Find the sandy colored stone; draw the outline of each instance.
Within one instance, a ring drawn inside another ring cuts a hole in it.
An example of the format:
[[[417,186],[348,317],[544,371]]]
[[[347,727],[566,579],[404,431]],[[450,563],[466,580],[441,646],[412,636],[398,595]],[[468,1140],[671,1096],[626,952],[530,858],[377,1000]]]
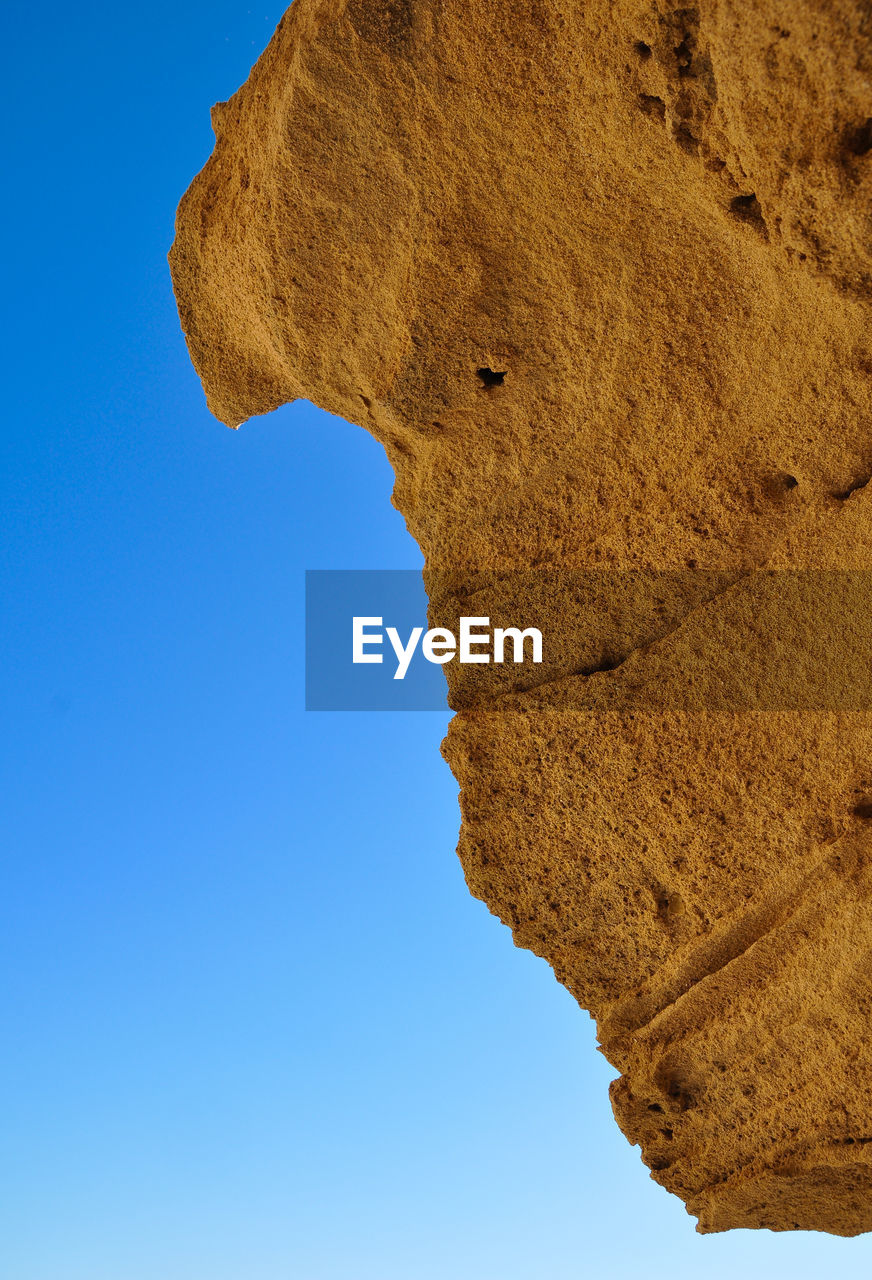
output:
[[[683,1198],[705,1232],[748,1226],[854,1234],[872,1228],[872,717],[863,700],[772,691],[760,666],[768,650],[809,657],[824,691],[846,689],[868,645],[860,608],[845,633],[833,570],[872,570],[872,9],[856,0],[706,0],[696,8],[630,0],[296,0],[242,90],[213,111],[216,151],[182,201],[171,260],[182,323],[213,412],[231,426],[300,396],[367,428],[383,443],[396,472],[395,501],[425,554],[433,617],[451,616],[466,601],[544,629],[550,649],[546,676],[498,682],[450,669],[454,717],[444,750],[462,789],[461,857],[470,887],[596,1016],[603,1052],[621,1073],[612,1090],[616,1118],[660,1183]],[[801,571],[824,583],[822,609],[770,611],[758,592],[760,570]],[[573,610],[566,605],[567,573],[592,570]]]

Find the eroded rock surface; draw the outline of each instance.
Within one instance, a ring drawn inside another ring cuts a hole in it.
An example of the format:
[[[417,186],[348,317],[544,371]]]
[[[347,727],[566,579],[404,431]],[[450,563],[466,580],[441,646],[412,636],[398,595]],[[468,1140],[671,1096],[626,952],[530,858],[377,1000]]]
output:
[[[444,749],[462,788],[461,856],[470,887],[596,1016],[603,1050],[622,1075],[613,1088],[614,1114],[661,1184],[683,1197],[704,1232],[745,1226],[855,1233],[872,1228],[872,714],[851,704],[713,707],[710,682],[681,704],[683,657],[736,649],[734,667],[753,684],[756,606],[742,595],[754,570],[872,569],[872,9],[858,0],[705,0],[693,7],[638,0],[296,0],[243,89],[215,109],[216,151],[183,200],[171,260],[183,326],[213,412],[230,426],[301,396],[374,432],[396,468],[395,500],[426,556],[434,616],[463,599],[521,614],[535,598],[558,662],[544,683],[465,691],[462,673],[451,678],[456,715]],[[607,605],[590,609],[587,630],[529,584],[532,574],[601,569]],[[655,610],[622,593],[628,570],[679,572]],[[826,667],[819,627],[799,621],[799,641]]]

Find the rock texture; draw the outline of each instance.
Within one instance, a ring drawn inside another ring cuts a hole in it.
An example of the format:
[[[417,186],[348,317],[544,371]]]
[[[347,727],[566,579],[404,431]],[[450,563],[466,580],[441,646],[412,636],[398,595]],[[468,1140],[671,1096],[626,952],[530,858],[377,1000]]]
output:
[[[296,0],[243,89],[213,111],[216,151],[183,200],[171,260],[184,331],[214,414],[232,426],[302,395],[375,433],[396,469],[395,501],[425,553],[434,616],[500,609],[547,632],[550,662],[545,678],[492,685],[452,674],[454,717],[444,750],[462,788],[461,857],[470,887],[596,1016],[603,1052],[621,1073],[612,1090],[615,1116],[660,1183],[683,1198],[704,1232],[752,1226],[852,1234],[872,1229],[872,714],[850,698],[763,696],[755,683],[759,655],[782,634],[755,596],[760,570],[799,570],[832,584],[832,571],[872,569],[872,10],[864,0],[585,0]],[[793,622],[793,655],[811,654],[827,690],[828,628],[781,610]],[[566,608],[567,573],[582,570],[581,611]],[[716,693],[738,671],[740,697],[719,706]],[[828,586],[827,619],[841,612]],[[710,675],[687,678],[688,659]]]

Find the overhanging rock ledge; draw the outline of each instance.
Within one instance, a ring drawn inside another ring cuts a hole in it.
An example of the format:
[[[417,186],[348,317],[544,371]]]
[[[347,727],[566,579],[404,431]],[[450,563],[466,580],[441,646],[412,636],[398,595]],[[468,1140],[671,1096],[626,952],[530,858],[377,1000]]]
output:
[[[855,1234],[872,1228],[872,716],[846,706],[720,708],[683,678],[682,652],[715,656],[720,630],[748,634],[734,661],[753,687],[754,610],[742,594],[752,571],[872,569],[872,14],[860,0],[703,0],[695,7],[648,0],[295,0],[244,87],[214,110],[215,152],[182,201],[171,263],[182,323],[213,412],[230,426],[301,396],[372,431],[396,469],[395,501],[425,554],[434,616],[463,598],[523,614],[535,575],[595,569],[609,586],[581,636],[539,592],[543,627],[567,663],[536,689],[469,690],[453,675],[454,717],[444,750],[462,788],[460,854],[470,887],[596,1016],[603,1052],[622,1074],[611,1090],[617,1120],[662,1185],[683,1198],[705,1232],[745,1226]],[[630,571],[678,574],[667,596],[622,595]],[[621,703],[628,684],[656,691],[650,706]],[[722,589],[700,596],[698,571],[723,576]],[[821,650],[820,631],[808,631],[807,651]]]

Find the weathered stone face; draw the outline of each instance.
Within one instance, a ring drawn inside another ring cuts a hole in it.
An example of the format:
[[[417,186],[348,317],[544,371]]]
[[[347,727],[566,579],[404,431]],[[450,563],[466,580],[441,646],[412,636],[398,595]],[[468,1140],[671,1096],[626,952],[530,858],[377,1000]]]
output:
[[[535,604],[563,661],[538,688],[451,685],[456,715],[444,751],[462,787],[461,856],[470,887],[597,1017],[603,1050],[623,1075],[612,1090],[617,1119],[662,1184],[683,1197],[705,1231],[741,1226],[857,1233],[872,1228],[872,970],[872,715],[850,700],[766,702],[757,686],[761,642],[781,640],[755,592],[757,570],[868,570],[872,561],[872,13],[861,0],[709,0],[692,9],[626,0],[296,0],[243,89],[215,110],[216,151],[181,203],[171,263],[184,329],[213,411],[230,426],[300,396],[367,428],[384,444],[397,474],[395,501],[425,553],[434,617],[466,598],[520,615]],[[601,569],[586,624],[540,587],[536,574]],[[688,655],[709,670],[728,647],[746,702],[719,708],[712,692],[729,677],[688,678]],[[827,665],[821,613],[791,618],[794,650]],[[674,585],[655,599],[628,587],[627,571],[676,571]]]

